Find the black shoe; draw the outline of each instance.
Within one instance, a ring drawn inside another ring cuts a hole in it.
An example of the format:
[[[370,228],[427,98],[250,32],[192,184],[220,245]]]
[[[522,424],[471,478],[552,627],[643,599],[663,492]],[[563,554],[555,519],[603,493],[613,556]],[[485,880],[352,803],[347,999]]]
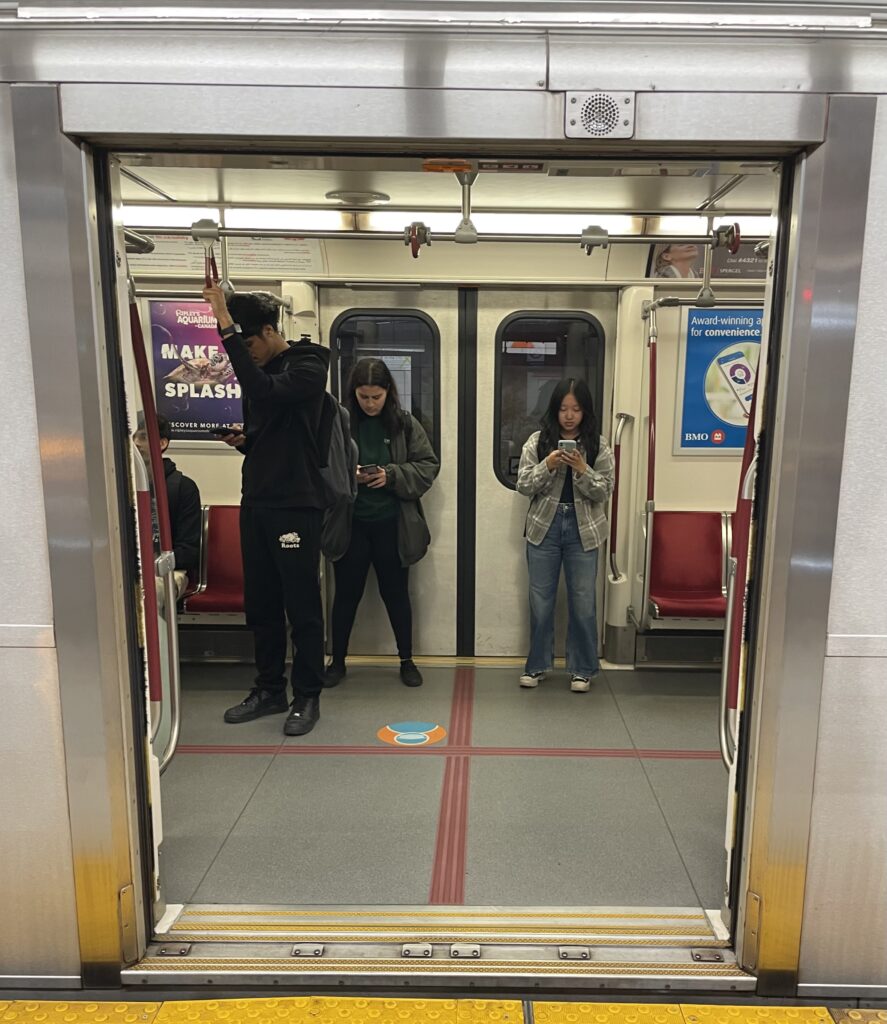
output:
[[[344,661],[342,662],[333,661],[326,667],[324,681],[324,688],[332,688],[338,685],[346,675],[347,671]]]
[[[319,697],[298,695],[292,703],[292,708],[284,726],[284,733],[288,736],[300,736],[311,732],[319,719]]]
[[[239,724],[248,722],[267,715],[282,713],[288,710],[288,704],[285,693],[272,693],[255,687],[243,702],[226,710],[224,714],[224,722],[231,724]]]
[[[411,687],[417,687],[423,685],[423,678],[419,670],[411,658],[401,661],[400,672],[401,679],[404,685]]]

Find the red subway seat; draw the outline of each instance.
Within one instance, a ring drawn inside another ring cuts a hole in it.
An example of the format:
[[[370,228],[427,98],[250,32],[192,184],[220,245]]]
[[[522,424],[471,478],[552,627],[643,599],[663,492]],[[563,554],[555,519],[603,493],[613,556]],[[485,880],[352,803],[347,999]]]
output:
[[[652,542],[651,546],[649,596],[655,618],[723,618],[726,613],[726,598],[724,593],[725,549],[724,516],[719,512],[681,511],[657,511],[652,514]]]
[[[202,544],[200,581],[197,591],[184,599],[184,611],[188,614],[211,613],[243,613],[243,572],[240,545],[239,506],[210,506],[207,510]]]

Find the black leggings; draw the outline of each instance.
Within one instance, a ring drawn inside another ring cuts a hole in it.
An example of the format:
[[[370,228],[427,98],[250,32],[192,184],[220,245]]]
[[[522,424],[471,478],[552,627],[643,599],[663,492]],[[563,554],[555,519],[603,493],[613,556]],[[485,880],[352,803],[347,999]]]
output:
[[[335,595],[332,613],[332,648],[334,661],[344,661],[359,604],[364,592],[370,565],[375,568],[380,593],[388,614],[394,633],[400,658],[404,660],[412,657],[412,614],[408,588],[409,570],[401,565],[398,550],[398,517],[379,521],[363,521],[354,517],[351,538],[347,553],[334,564],[335,580]]]

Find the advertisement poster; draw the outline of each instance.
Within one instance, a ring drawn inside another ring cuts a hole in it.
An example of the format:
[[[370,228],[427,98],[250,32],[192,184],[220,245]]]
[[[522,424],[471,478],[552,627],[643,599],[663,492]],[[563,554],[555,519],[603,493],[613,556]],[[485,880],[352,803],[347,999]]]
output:
[[[208,431],[213,428],[242,422],[241,390],[221,341],[209,304],[201,301],[180,301],[152,300],[148,302],[151,330],[156,410],[168,419],[174,440],[214,440]]]
[[[682,319],[677,426],[674,450],[675,454],[716,454],[724,452],[734,454],[743,448],[757,373],[762,330],[763,310],[758,308],[690,308],[684,310]]]
[[[692,244],[651,245],[646,277],[650,278],[678,280],[699,280],[703,279],[704,246]],[[753,245],[742,244],[736,254],[730,254],[726,248],[716,248],[712,250],[712,262],[711,279],[716,280],[729,280],[762,279],[766,276],[767,260],[755,254]]]

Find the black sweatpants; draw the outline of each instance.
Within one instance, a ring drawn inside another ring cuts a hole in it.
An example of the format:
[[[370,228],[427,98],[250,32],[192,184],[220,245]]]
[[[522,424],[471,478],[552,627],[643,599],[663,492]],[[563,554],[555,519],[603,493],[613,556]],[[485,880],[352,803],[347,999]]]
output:
[[[254,633],[255,657],[257,670],[256,685],[266,691],[286,693],[285,665],[287,652],[286,621],[290,624],[293,645],[292,686],[294,695],[318,695],[323,687],[324,659],[323,613],[319,579],[320,543],[323,512],[308,508],[272,508],[241,506],[240,520],[241,546],[244,571],[244,599],[247,624]]]
[[[394,633],[400,659],[412,658],[412,615],[408,589],[409,570],[401,565],[398,550],[398,517],[378,521],[363,521],[355,517],[353,521],[351,540],[346,554],[334,564],[335,578],[335,595],[332,614],[332,648],[334,661],[344,661],[359,604],[364,592],[370,565],[375,569],[380,593],[386,608]]]

